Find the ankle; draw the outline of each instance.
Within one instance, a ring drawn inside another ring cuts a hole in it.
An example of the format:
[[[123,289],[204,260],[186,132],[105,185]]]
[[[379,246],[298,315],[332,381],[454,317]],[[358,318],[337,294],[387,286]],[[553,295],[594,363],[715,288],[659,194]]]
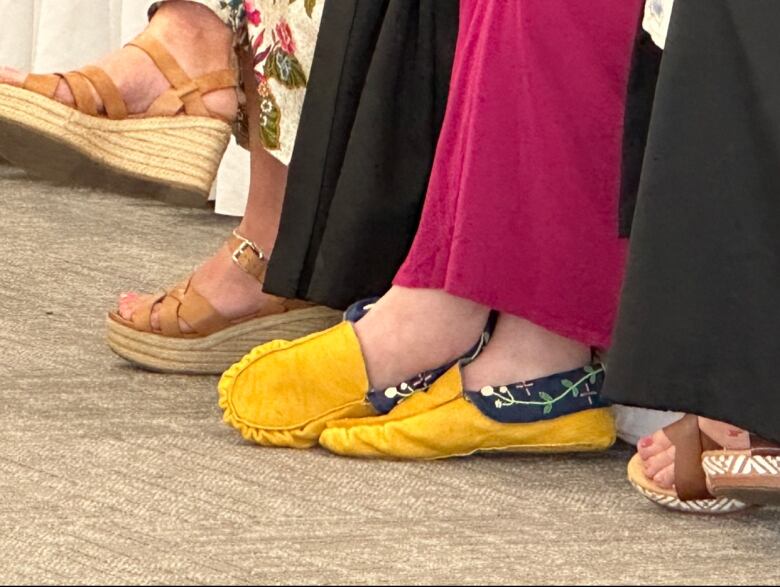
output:
[[[185,58],[192,64],[200,64],[206,69],[224,68],[230,63],[234,36],[232,31],[208,8],[200,4],[184,0],[176,0],[163,3],[153,17],[147,30],[165,44],[172,53],[180,58]]]
[[[476,361],[464,368],[464,383],[468,389],[477,389],[485,385],[505,385],[538,378],[583,367],[592,361],[592,352],[590,347],[578,341],[566,338],[518,317],[502,314],[497,325],[494,335],[485,350]]]
[[[362,348],[371,385],[378,388],[391,386],[418,373],[435,368],[460,357],[474,345],[483,330],[489,314],[489,309],[474,302],[450,295],[440,290],[410,289],[395,286],[381,299],[366,317],[356,324],[355,329]]]
[[[256,244],[262,251],[265,257],[270,259],[275,243],[278,227],[271,227],[258,223],[254,223],[249,221],[245,218],[236,230],[238,234]]]

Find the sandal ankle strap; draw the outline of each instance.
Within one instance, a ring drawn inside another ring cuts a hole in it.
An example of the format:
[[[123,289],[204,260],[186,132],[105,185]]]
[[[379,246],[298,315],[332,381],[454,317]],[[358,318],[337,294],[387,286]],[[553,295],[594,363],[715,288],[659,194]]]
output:
[[[170,84],[171,88],[160,96],[150,107],[145,116],[173,116],[183,111],[186,115],[209,117],[214,116],[205,105],[203,99],[205,95],[218,90],[238,87],[237,73],[229,69],[216,71],[193,80],[184,70],[175,58],[161,42],[148,32],[144,32],[127,44],[146,53]]]
[[[228,247],[232,250],[231,257],[233,262],[246,273],[252,276],[263,284],[268,264],[268,260],[262,248],[252,241],[244,237],[237,231],[233,231],[231,238],[227,240]]]

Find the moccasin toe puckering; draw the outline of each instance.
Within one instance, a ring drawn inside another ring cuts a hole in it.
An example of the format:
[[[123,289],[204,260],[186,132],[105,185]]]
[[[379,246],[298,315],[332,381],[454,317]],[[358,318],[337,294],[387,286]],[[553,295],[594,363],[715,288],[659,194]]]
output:
[[[293,341],[275,341],[256,348],[224,374],[219,384],[220,406],[224,411],[224,420],[241,432],[244,437],[261,445],[300,448],[306,448],[316,445],[320,434],[329,421],[344,418],[360,418],[377,414],[365,398],[369,383],[360,345],[351,323],[344,322],[328,330]]]

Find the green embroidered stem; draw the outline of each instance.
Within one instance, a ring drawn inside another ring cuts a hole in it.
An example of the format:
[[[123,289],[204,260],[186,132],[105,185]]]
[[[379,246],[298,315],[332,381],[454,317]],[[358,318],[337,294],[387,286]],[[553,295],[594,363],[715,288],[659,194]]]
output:
[[[507,407],[515,405],[540,406],[544,407],[544,413],[546,414],[551,412],[555,404],[577,390],[580,385],[588,380],[592,380],[605,370],[602,366],[597,370],[586,371],[586,375],[570,385],[566,389],[562,394],[554,398],[545,392],[540,392],[539,395],[545,401],[523,401],[515,399],[511,392],[507,391],[507,396],[497,392],[496,388],[491,388],[491,394],[486,394],[483,391],[483,395],[492,395],[496,396],[505,404],[496,407]]]

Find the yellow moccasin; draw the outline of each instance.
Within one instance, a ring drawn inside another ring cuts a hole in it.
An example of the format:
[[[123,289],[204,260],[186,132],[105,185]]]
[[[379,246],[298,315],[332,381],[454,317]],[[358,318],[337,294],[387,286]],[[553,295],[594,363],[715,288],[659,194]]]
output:
[[[219,405],[224,411],[224,421],[239,430],[246,439],[265,446],[308,448],[316,445],[320,434],[330,420],[377,415],[365,398],[369,383],[360,345],[351,322],[343,322],[333,328],[293,341],[276,341],[257,347],[224,374],[219,384]]]
[[[418,393],[386,415],[372,418],[338,420],[330,422],[320,436],[320,444],[333,453],[351,457],[429,460],[465,456],[480,452],[501,451],[535,453],[581,452],[606,450],[615,443],[616,433],[613,417],[609,408],[596,408],[537,422],[516,424],[501,423],[486,416],[464,396],[459,365],[451,369],[425,393]]]

